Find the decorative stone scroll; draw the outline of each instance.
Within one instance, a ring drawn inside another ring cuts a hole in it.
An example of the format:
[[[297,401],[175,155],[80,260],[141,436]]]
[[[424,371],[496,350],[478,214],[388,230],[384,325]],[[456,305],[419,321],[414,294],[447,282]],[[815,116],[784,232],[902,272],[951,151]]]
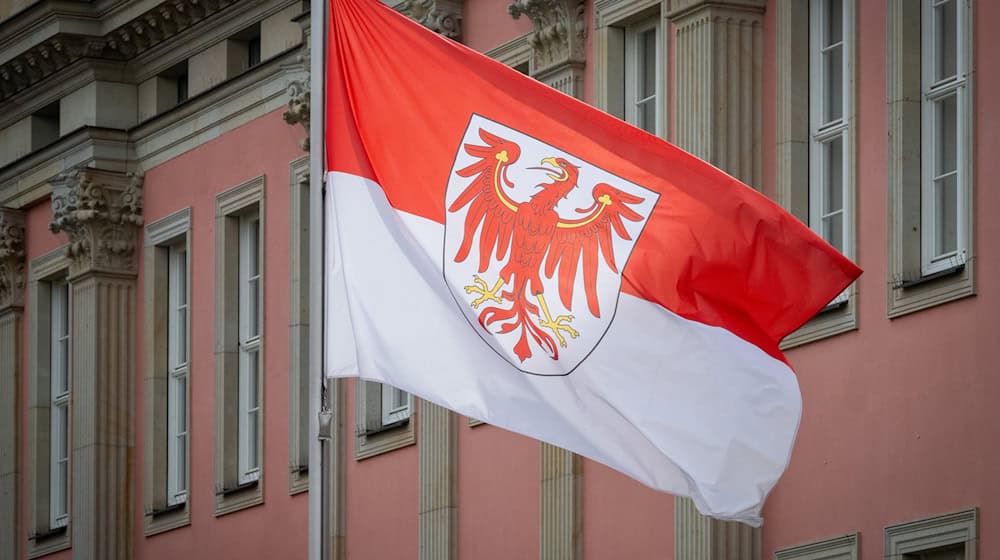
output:
[[[0,208],[0,311],[12,307],[23,307],[23,299],[25,284],[25,216],[23,212],[5,208]]]
[[[431,30],[459,42],[462,38],[461,30],[462,10],[462,0],[405,0],[395,8],[400,12]]]
[[[584,0],[514,0],[507,9],[515,20],[524,14],[535,24],[535,30],[528,41],[533,49],[533,75],[545,82],[544,75],[578,65],[581,69],[587,57],[586,52],[587,26],[584,17]],[[574,92],[564,91],[572,96]]]
[[[137,271],[137,241],[138,227],[142,225],[142,191],[143,179],[141,175],[120,173],[88,168],[78,168],[62,175],[53,182],[52,208],[53,218],[49,228],[55,233],[64,232],[70,237],[66,255],[70,260],[70,278],[93,271],[135,275]]]

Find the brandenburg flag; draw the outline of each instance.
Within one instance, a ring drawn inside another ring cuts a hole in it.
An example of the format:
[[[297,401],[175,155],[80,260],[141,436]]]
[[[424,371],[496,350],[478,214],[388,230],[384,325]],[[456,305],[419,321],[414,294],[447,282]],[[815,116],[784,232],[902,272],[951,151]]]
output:
[[[666,142],[425,29],[373,0],[332,0],[326,83],[326,374],[381,381],[465,415],[565,448],[618,470],[658,490],[692,498],[702,513],[759,525],[762,502],[787,465],[800,418],[801,400],[795,375],[777,346],[781,339],[809,319],[860,274],[860,270],[791,215],[748,186]]]

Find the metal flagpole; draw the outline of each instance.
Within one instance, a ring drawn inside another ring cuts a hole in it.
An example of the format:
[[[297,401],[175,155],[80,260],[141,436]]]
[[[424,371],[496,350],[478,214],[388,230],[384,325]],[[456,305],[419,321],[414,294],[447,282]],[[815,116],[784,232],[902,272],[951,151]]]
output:
[[[323,373],[324,279],[323,240],[325,231],[323,189],[325,170],[324,100],[327,20],[327,0],[310,0],[310,139],[309,252],[309,325],[309,406],[310,430],[309,445],[308,560],[327,560],[329,556],[328,539],[324,538],[329,502],[326,498],[328,487],[325,446],[330,442],[320,440],[320,424],[321,412],[326,413],[323,401],[324,385]]]

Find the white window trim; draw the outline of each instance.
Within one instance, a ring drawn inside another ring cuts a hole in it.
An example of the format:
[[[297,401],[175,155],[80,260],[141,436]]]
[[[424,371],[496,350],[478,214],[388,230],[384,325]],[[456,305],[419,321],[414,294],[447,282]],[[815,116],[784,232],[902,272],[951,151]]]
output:
[[[843,134],[844,255],[854,260],[856,253],[856,139],[855,58],[856,0],[843,0],[844,22],[842,30],[843,52],[843,107],[841,120],[832,126],[812,126],[819,119],[811,114],[816,104],[805,103],[812,97],[811,90],[818,85],[813,75],[820,71],[810,62],[814,30],[819,24],[808,2],[800,0],[776,0],[776,19],[777,119],[776,126],[776,198],[778,203],[805,223],[813,224],[811,202],[815,203],[817,198],[810,193],[817,178],[818,166],[810,161],[814,155],[813,142],[838,134]],[[810,321],[784,339],[781,344],[783,351],[857,329],[857,282],[838,295]]]
[[[659,136],[669,140],[670,135],[668,90],[666,80],[670,74],[669,63],[669,34],[665,30],[669,29],[668,15],[668,2],[664,0],[596,0],[594,7],[595,32],[593,42],[595,106],[621,119],[627,119],[626,76],[625,66],[626,56],[626,29],[647,19],[656,18],[659,31],[658,52],[659,58],[657,80],[657,130]]]
[[[955,268],[965,263],[967,256],[965,222],[963,208],[969,203],[965,198],[965,182],[969,180],[967,171],[963,163],[968,146],[965,129],[968,121],[967,78],[968,69],[964,50],[967,31],[966,11],[961,0],[921,0],[921,201],[921,274],[926,276]],[[952,95],[956,98],[956,197],[956,251],[940,255],[935,255],[935,218],[936,208],[934,204],[935,158],[937,151],[935,109],[939,101]],[[938,82],[934,80],[935,60],[938,47],[934,30],[934,4],[955,3],[956,23],[956,72],[955,77]]]
[[[416,426],[415,399],[408,393],[408,405],[403,416],[401,409],[398,420],[387,423],[390,418],[383,414],[386,401],[385,395],[392,386],[377,382],[358,379],[354,380],[355,393],[355,422],[356,426],[355,459],[361,460],[411,445],[416,444]]]
[[[859,533],[854,533],[843,536],[777,550],[774,556],[775,560],[858,560],[859,556],[858,544],[859,540]]]
[[[191,266],[192,260],[191,233],[192,213],[190,208],[185,208],[149,224],[145,230],[143,298],[145,311],[144,322],[144,403],[144,535],[149,536],[190,524],[191,438],[191,312]],[[188,311],[184,328],[177,324],[177,295],[174,288],[179,284],[179,266],[176,261],[181,255],[182,248],[185,261],[183,280],[187,287]],[[187,429],[183,452],[176,448],[181,420]],[[177,351],[181,344],[187,347],[187,362],[178,361]],[[183,397],[178,396],[181,377],[185,380]],[[180,397],[185,400],[183,419],[179,409]],[[182,485],[176,475],[181,471],[185,474]]]
[[[381,414],[383,427],[391,426],[409,419],[412,408],[412,394],[399,390],[383,383],[382,390],[382,403]],[[403,402],[396,398],[401,395]]]
[[[168,386],[167,409],[167,506],[175,506],[187,502],[187,464],[189,425],[187,410],[190,406],[187,389],[190,352],[188,332],[190,325],[190,287],[188,269],[189,261],[186,239],[182,242],[168,247]],[[184,286],[185,300],[181,301],[178,288],[180,284]],[[179,473],[184,473],[182,481]]]
[[[923,252],[924,240],[921,197],[923,168],[913,163],[922,159],[922,65],[918,63],[923,37],[922,24],[922,3],[909,0],[888,0],[887,5],[887,138],[888,224],[887,316],[894,318],[976,294],[975,274],[974,173],[975,135],[974,100],[975,92],[974,25],[968,25],[957,54],[962,59],[956,63],[965,70],[965,96],[967,111],[960,116],[963,141],[966,148],[957,163],[965,179],[959,186],[961,204],[959,221],[963,224],[959,245],[965,248],[964,263],[929,275],[924,273]],[[957,6],[966,22],[975,22],[975,0],[961,0]]]
[[[29,262],[28,300],[33,303],[27,307],[29,336],[29,380],[27,384],[29,393],[28,423],[29,439],[37,441],[50,440],[52,415],[51,358],[52,351],[51,298],[51,283],[65,280],[69,265],[65,247],[60,247]],[[32,559],[71,547],[73,519],[68,515],[66,525],[53,527],[51,511],[52,445],[28,446],[27,480],[28,484],[27,504],[28,514],[27,530],[28,534],[27,556]],[[72,511],[72,475],[67,479],[67,511]],[[70,442],[72,438],[72,417],[70,416]],[[72,415],[72,398],[68,413]],[[70,386],[72,386],[72,373],[70,368]],[[72,470],[71,456],[68,470]]]
[[[70,404],[72,381],[72,373],[70,365],[70,308],[70,287],[64,278],[49,282],[50,306],[50,358],[49,362],[51,403],[50,408],[51,419],[50,423],[49,502],[50,528],[60,528],[68,525],[69,513],[68,491],[70,474],[69,465],[71,427]],[[58,371],[66,366],[66,387],[59,387],[57,383]],[[66,465],[65,473],[60,472],[61,463]],[[65,416],[65,423],[59,422],[61,416]]]
[[[624,30],[625,48],[625,77],[624,81],[625,93],[625,121],[641,128],[638,123],[639,115],[638,107],[641,103],[652,102],[654,106],[654,129],[651,133],[658,136],[663,136],[662,126],[664,121],[662,113],[666,109],[662,102],[663,80],[662,72],[663,66],[662,27],[660,17],[656,15],[626,26]],[[641,46],[639,39],[641,34],[651,29],[655,31],[656,49],[654,61],[654,75],[655,85],[653,95],[642,100],[638,99],[637,91],[641,70],[638,65]]]
[[[261,291],[262,271],[260,266],[262,252],[259,214],[255,211],[239,216],[239,235],[240,239],[239,260],[239,327],[240,331],[239,350],[239,401],[238,405],[239,425],[239,443],[238,480],[241,485],[258,480],[261,461],[258,436],[261,429],[261,367],[260,352],[262,335],[260,331],[262,295]],[[250,264],[252,254],[257,270],[251,270]],[[250,438],[251,430],[256,437]],[[253,291],[249,286],[256,286]]]
[[[965,510],[887,526],[885,532],[884,552],[887,558],[902,558],[906,555],[932,551],[946,547],[963,544],[965,549],[965,560],[976,560],[978,540],[978,508]]]
[[[215,249],[215,483],[215,515],[220,516],[263,503],[264,494],[266,443],[264,438],[266,413],[265,390],[267,375],[264,366],[266,362],[266,327],[263,306],[265,300],[267,260],[266,244],[265,177],[261,175],[216,196]],[[245,228],[241,228],[241,216],[256,214],[259,224],[258,241],[259,245],[258,264],[261,274],[258,287],[257,320],[258,336],[249,336],[247,317],[241,310],[246,309],[245,291],[240,288],[242,279],[248,278],[241,268],[241,238],[245,239]],[[247,389],[248,356],[255,352],[257,357],[257,428],[255,442],[241,441],[248,434],[247,421],[250,401]],[[248,465],[248,452],[254,444],[257,450],[257,466]]]

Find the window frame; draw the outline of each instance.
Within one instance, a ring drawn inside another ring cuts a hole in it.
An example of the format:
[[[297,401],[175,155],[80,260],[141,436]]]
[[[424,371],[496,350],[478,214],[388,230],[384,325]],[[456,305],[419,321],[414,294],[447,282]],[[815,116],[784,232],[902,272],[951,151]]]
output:
[[[932,552],[959,544],[964,544],[965,552],[965,560],[976,560],[978,539],[978,507],[891,525],[884,529],[884,552],[888,558],[904,558],[904,555]]]
[[[71,425],[70,406],[72,383],[71,360],[71,302],[70,285],[65,278],[49,280],[49,315],[50,335],[49,344],[50,396],[50,412],[49,511],[49,527],[53,529],[65,527],[68,523],[70,511],[68,491],[70,474]],[[58,387],[56,379],[65,376],[65,387]],[[60,473],[60,464],[65,464],[65,470]],[[62,375],[55,372],[64,368]],[[59,422],[60,412],[63,422]]]
[[[219,516],[264,503],[265,459],[266,448],[264,436],[266,415],[266,323],[265,318],[267,254],[266,247],[265,177],[261,175],[216,195],[215,261],[215,515]],[[243,271],[247,259],[240,256],[246,235],[245,223],[257,220],[258,261],[259,279],[256,304],[258,337],[246,337],[250,323],[246,322],[249,303],[241,286],[241,279],[250,279]],[[247,355],[256,353],[256,379],[257,429],[255,434],[249,433],[244,413],[250,410],[247,378],[248,366]],[[247,468],[248,451],[256,448],[257,467]],[[253,443],[244,438],[253,434]]]
[[[354,383],[355,393],[355,421],[356,427],[355,460],[362,460],[408,446],[416,443],[416,401],[411,394],[407,393],[409,398],[408,409],[403,413],[397,414],[394,419],[384,414],[385,388],[393,389],[390,385],[375,381],[356,379]]]
[[[261,267],[262,251],[260,219],[259,212],[255,209],[239,215],[239,300],[239,388],[238,411],[239,422],[238,439],[239,452],[238,465],[238,484],[243,485],[256,481],[260,476],[261,459],[259,446],[261,425],[261,356],[262,292],[261,287],[263,276]]]
[[[964,213],[960,210],[969,202],[964,200],[964,182],[968,180],[967,171],[961,163],[968,149],[965,129],[968,118],[967,84],[968,70],[963,48],[967,32],[966,10],[961,9],[962,0],[921,0],[921,201],[921,275],[926,276],[950,270],[964,263],[967,256]],[[955,249],[952,254],[937,255],[933,247],[936,242],[936,226],[935,183],[938,179],[935,163],[938,158],[939,148],[937,144],[936,111],[944,100],[951,96],[955,97],[956,150],[954,175],[956,179],[955,191]],[[951,3],[955,8],[955,75],[943,80],[935,80],[934,75],[937,69],[935,63],[938,53],[937,35],[934,31],[936,6]]]
[[[66,523],[53,527],[51,488],[53,470],[51,437],[52,421],[52,338],[53,326],[51,322],[52,282],[67,282],[69,263],[64,246],[29,261],[28,296],[29,362],[29,388],[28,431],[30,441],[49,441],[49,445],[28,445],[27,481],[28,485],[27,506],[28,558],[35,558],[71,547],[73,522],[72,515],[72,435],[73,429],[72,410],[72,285],[68,283],[67,312],[66,319],[70,334],[68,349],[68,381],[70,389],[67,413],[68,423],[68,453],[66,491]]]
[[[924,98],[924,68],[922,43],[924,38],[924,4],[905,0],[888,0],[886,17],[887,123],[888,127],[887,166],[889,231],[887,281],[887,317],[894,318],[976,294],[975,273],[975,160],[975,92],[974,25],[964,26],[965,34],[956,48],[956,70],[965,69],[964,92],[966,110],[958,116],[964,150],[956,153],[956,165],[964,179],[957,185],[958,199],[957,219],[962,225],[955,242],[965,249],[965,257],[953,266],[939,270],[925,268],[924,256],[928,238],[924,225],[925,206],[922,201],[925,189]],[[975,0],[961,0],[955,5],[963,22],[975,22]]]
[[[289,223],[289,374],[289,494],[296,494],[309,489],[309,387],[310,309],[309,286],[310,264],[309,245],[310,227],[309,204],[309,155],[291,161],[289,167],[290,206]]]
[[[625,69],[624,82],[624,120],[629,123],[654,135],[662,137],[663,113],[665,107],[662,103],[663,78],[662,74],[663,60],[663,42],[661,17],[654,15],[624,26],[624,65]],[[653,64],[654,68],[654,93],[641,100],[637,98],[641,73],[639,67],[639,60],[642,55],[641,35],[651,30],[654,32],[655,51]],[[650,131],[638,123],[640,112],[638,106],[649,101],[654,105],[654,130]]]
[[[143,485],[144,513],[144,533],[147,537],[190,524],[191,500],[191,437],[192,323],[191,316],[192,296],[192,210],[189,206],[148,224],[145,229],[143,286],[144,324],[144,481]],[[181,284],[181,274],[186,287],[187,311],[183,328],[177,322],[178,299],[175,287]],[[183,421],[186,431],[183,452],[176,448],[179,424]],[[177,351],[181,344],[186,350],[186,363],[178,360]],[[176,477],[181,470],[184,474],[183,495],[178,491],[180,485]],[[184,263],[182,272],[178,260],[183,252]],[[179,392],[182,377],[184,381],[182,397]],[[185,404],[182,412],[179,404],[181,397]]]
[[[627,120],[626,75],[627,46],[626,33],[628,27],[655,19],[659,31],[657,44],[659,60],[657,66],[657,135],[667,140],[671,138],[669,90],[667,80],[671,73],[668,7],[667,0],[596,0],[594,8],[595,33],[593,42],[594,78],[594,104],[599,108],[623,120]]]
[[[859,533],[852,533],[838,537],[785,548],[775,551],[774,560],[859,560]]]
[[[776,125],[776,202],[822,236],[822,230],[816,225],[821,214],[820,197],[823,193],[819,182],[823,174],[822,154],[818,153],[823,143],[835,138],[842,138],[841,207],[843,211],[843,254],[853,260],[857,253],[857,185],[856,176],[857,154],[856,111],[856,0],[842,0],[841,118],[830,122],[824,122],[822,108],[809,101],[827,85],[817,61],[820,39],[817,34],[823,27],[824,20],[818,7],[826,3],[822,0],[777,0],[776,5],[777,120]],[[781,342],[783,351],[857,329],[858,290],[856,281],[839,294],[812,319]]]

